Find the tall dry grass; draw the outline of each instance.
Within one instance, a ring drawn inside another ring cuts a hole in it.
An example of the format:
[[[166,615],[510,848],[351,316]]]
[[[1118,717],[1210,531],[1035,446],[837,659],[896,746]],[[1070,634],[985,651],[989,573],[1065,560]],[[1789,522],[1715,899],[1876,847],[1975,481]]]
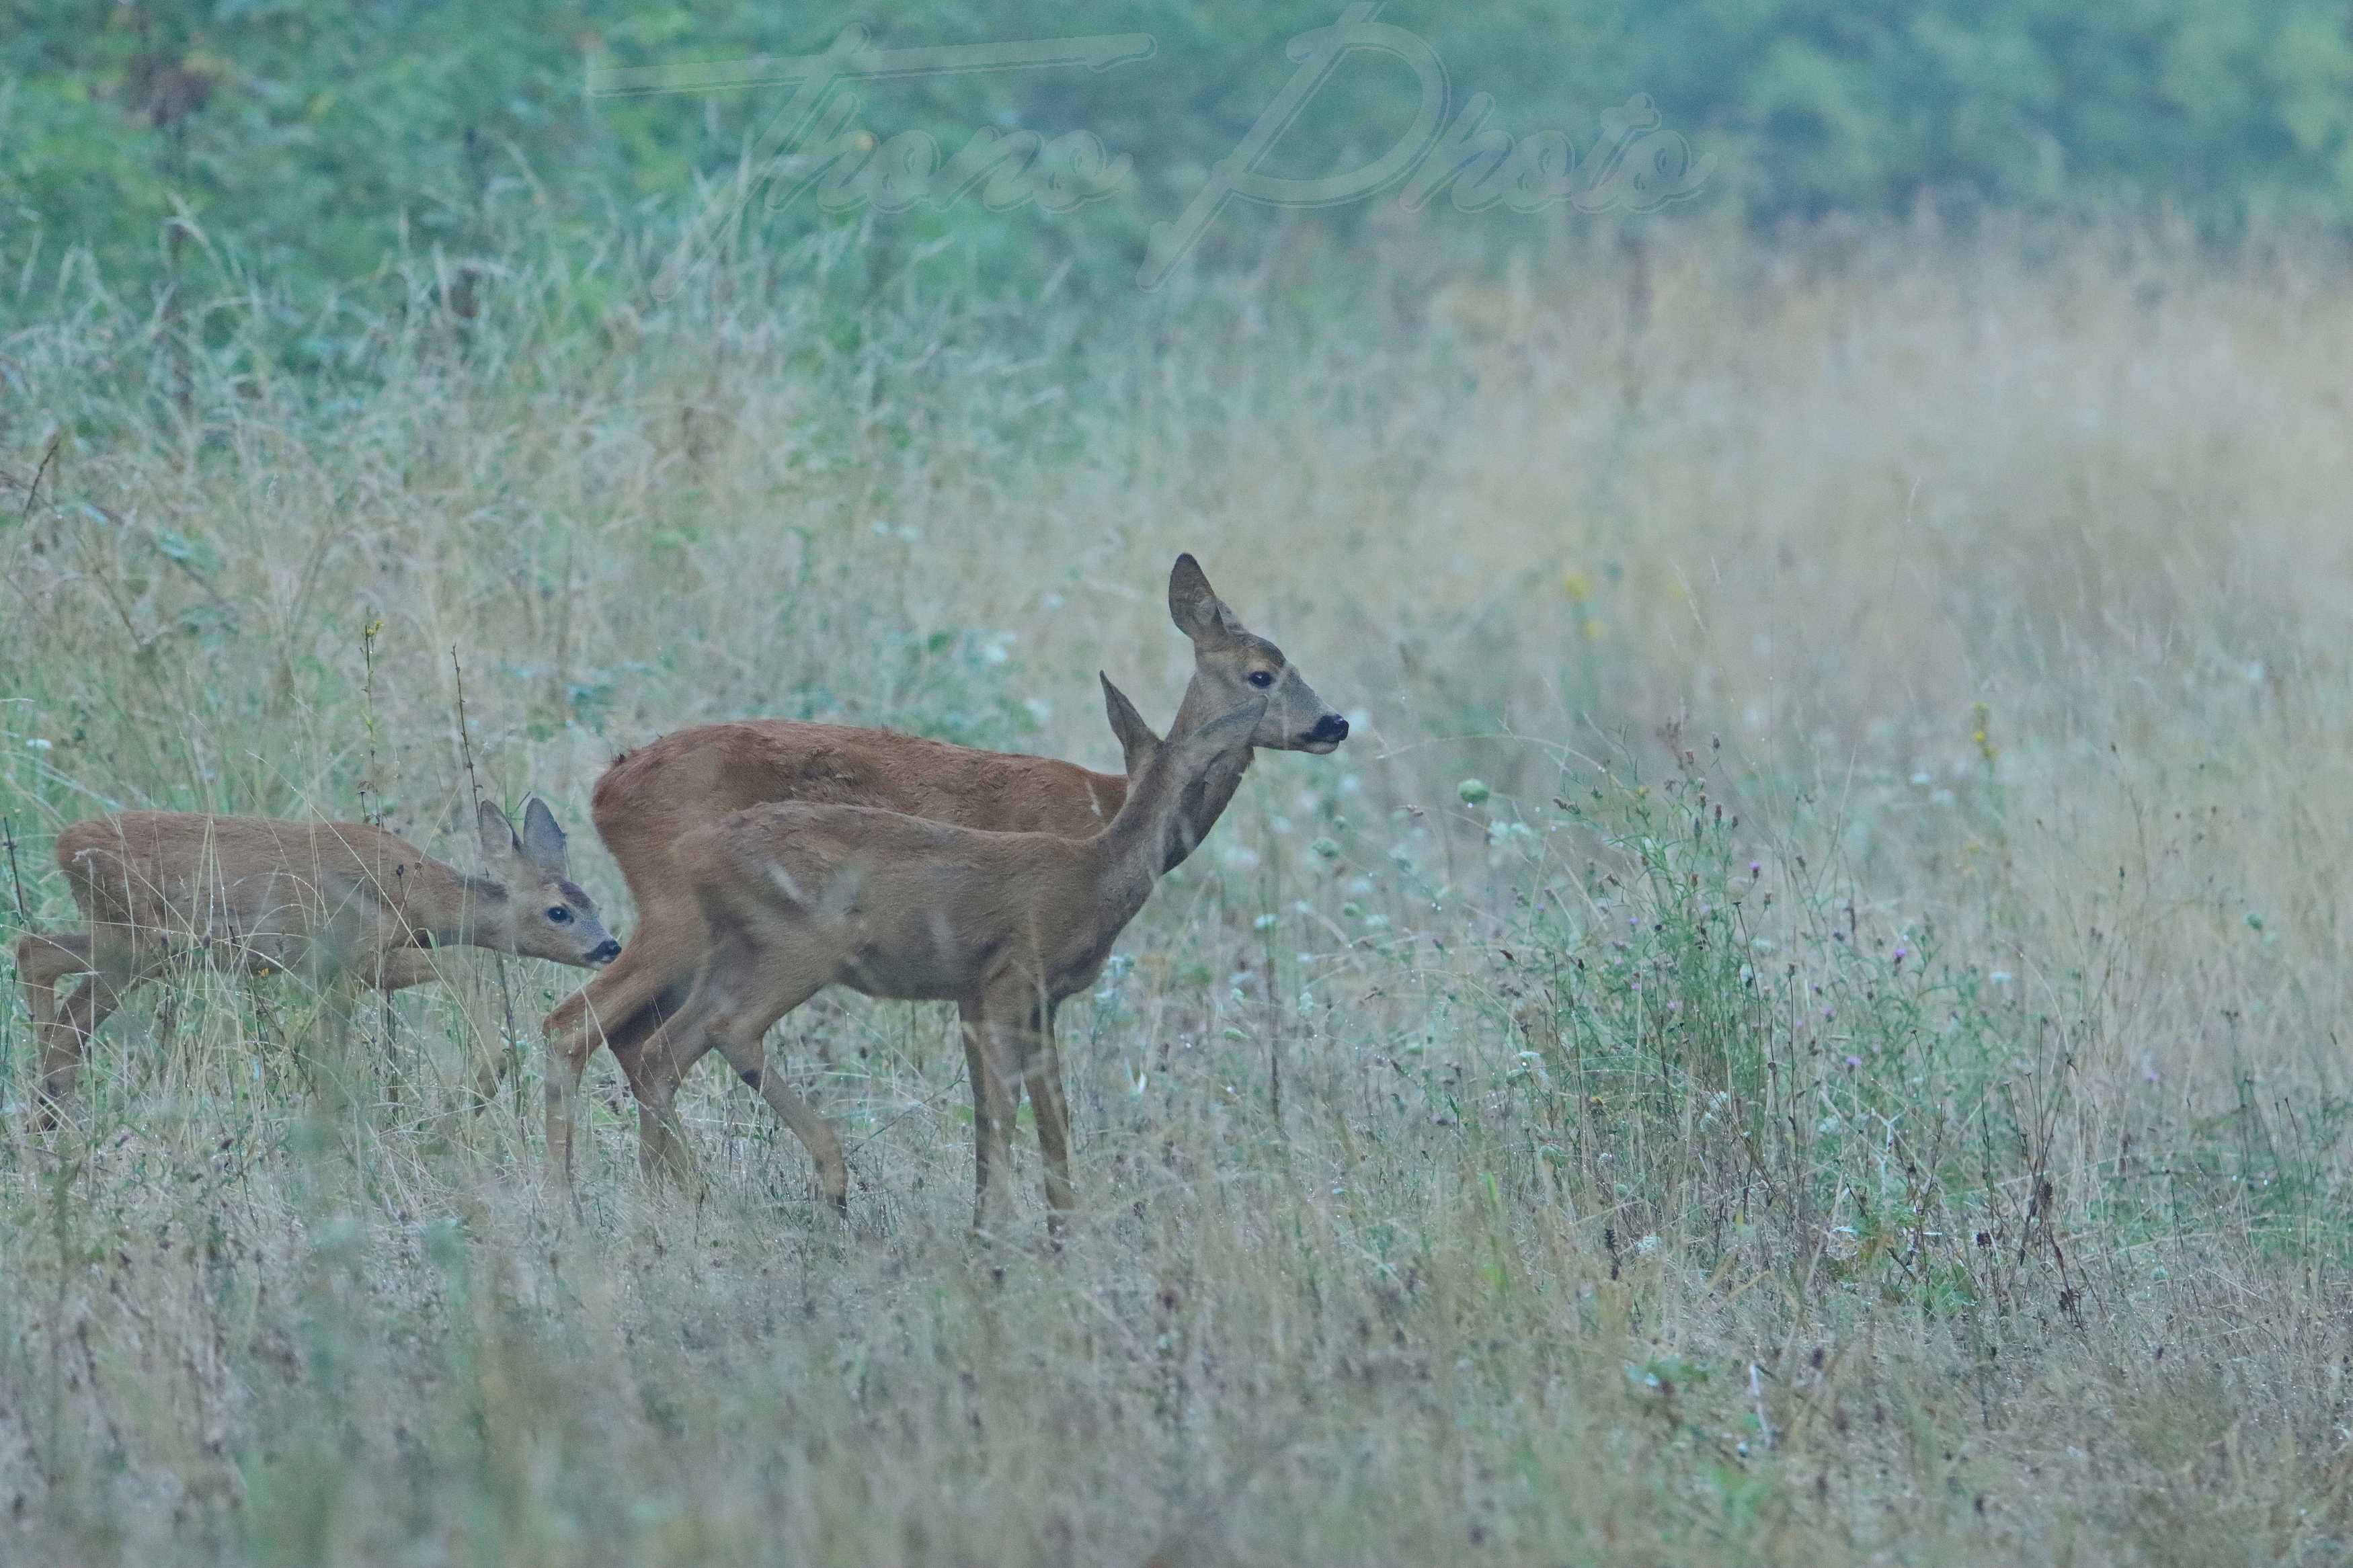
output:
[[[1178,300],[1067,314],[873,293],[838,254],[762,258],[659,311],[606,278],[523,268],[486,317],[451,320],[421,279],[407,310],[348,331],[310,382],[262,369],[231,302],[193,348],[112,315],[18,307],[0,389],[0,787],[38,921],[68,913],[46,843],[63,822],[115,805],[384,816],[460,858],[469,795],[546,792],[574,825],[612,752],[690,721],[753,711],[886,724],[1113,765],[1090,677],[1102,667],[1165,720],[1188,668],[1158,589],[1180,548],[1360,726],[1331,760],[1265,754],[1209,847],[1159,890],[1098,993],[1063,1020],[1090,1221],[1062,1254],[965,1241],[970,1133],[948,1022],[927,1008],[821,1004],[775,1042],[851,1142],[858,1216],[845,1232],[811,1210],[799,1150],[712,1072],[689,1110],[716,1195],[700,1210],[639,1186],[620,1108],[599,1111],[583,1220],[537,1191],[529,1039],[500,1114],[466,1114],[453,1006],[417,997],[370,1020],[356,1084],[322,1068],[315,1001],[287,986],[187,975],[111,1026],[85,1079],[85,1131],[45,1145],[22,1135],[31,1065],[21,1013],[0,1016],[9,1117],[0,1349],[0,1523],[35,1560],[698,1562],[2136,1562],[2334,1561],[2347,1542],[2346,930],[2350,308],[2339,272],[2297,253],[2219,263],[2139,236],[2044,245],[1867,243],[1830,258],[1654,245],[1639,288],[1616,254],[1565,252],[1467,280],[1400,250],[1350,298],[1303,313],[1238,283]],[[509,963],[491,993],[523,1035],[570,977]],[[628,921],[617,878],[578,833],[579,878]]]

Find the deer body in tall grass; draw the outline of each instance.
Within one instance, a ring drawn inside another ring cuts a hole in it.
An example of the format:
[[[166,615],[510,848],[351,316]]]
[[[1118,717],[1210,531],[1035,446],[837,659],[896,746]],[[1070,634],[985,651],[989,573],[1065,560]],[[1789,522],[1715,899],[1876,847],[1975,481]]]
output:
[[[976,1149],[976,1225],[1005,1205],[1010,1133],[1022,1093],[1030,1097],[1045,1169],[1045,1195],[1056,1223],[1074,1201],[1068,1169],[1068,1115],[1053,1036],[1054,1006],[1097,978],[1118,935],[1145,904],[1158,877],[1191,848],[1184,799],[1222,761],[1246,746],[1267,705],[1262,697],[1166,742],[1152,734],[1124,695],[1104,679],[1106,707],[1132,768],[1124,802],[1102,830],[1083,839],[1043,832],[998,833],[861,806],[779,802],[751,807],[688,832],[676,847],[709,934],[708,956],[647,1078],[650,1110],[668,1119],[681,1074],[714,1047],[799,1135],[818,1164],[821,1189],[838,1207],[846,1202],[847,1173],[837,1135],[765,1066],[764,1037],[773,1023],[830,984],[881,999],[958,1001],[978,1041],[977,1090],[986,1111]]]
[[[405,839],[372,825],[180,813],[129,812],[74,824],[58,836],[55,858],[87,922],[83,931],[29,931],[15,944],[17,970],[41,1053],[40,1125],[53,1125],[91,1037],[132,991],[185,955],[218,968],[305,973],[323,982],[346,978],[387,993],[436,979],[433,949],[467,944],[583,967],[608,963],[619,950],[590,898],[567,878],[565,835],[544,803],[530,800],[520,836],[494,805],[481,805],[477,823],[491,876],[470,876],[427,856]],[[60,1003],[57,986],[76,973],[89,976]]]
[[[655,1115],[647,1100],[648,1063],[665,1018],[682,1003],[709,942],[698,904],[675,846],[687,832],[755,805],[793,801],[871,807],[975,829],[1082,838],[1099,832],[1122,807],[1130,781],[1050,758],[986,752],[885,731],[785,721],[703,724],[675,732],[618,760],[595,786],[594,822],[637,900],[638,923],[619,959],[556,1008],[545,1020],[548,1158],[559,1181],[570,1182],[574,1104],[584,1068],[600,1040],[611,1046],[640,1104],[640,1163],[650,1174],[664,1167],[692,1182],[692,1163],[667,1117]],[[1216,594],[1192,555],[1179,555],[1168,578],[1168,611],[1194,646],[1196,669],[1170,729],[1172,742],[1245,701],[1264,698],[1262,713],[1243,743],[1223,754],[1185,794],[1170,867],[1206,836],[1236,792],[1256,747],[1329,753],[1346,737],[1349,724],[1312,689],[1277,646],[1250,631]],[[976,1157],[989,1135],[976,1015],[965,1010],[963,1034],[975,1100]]]

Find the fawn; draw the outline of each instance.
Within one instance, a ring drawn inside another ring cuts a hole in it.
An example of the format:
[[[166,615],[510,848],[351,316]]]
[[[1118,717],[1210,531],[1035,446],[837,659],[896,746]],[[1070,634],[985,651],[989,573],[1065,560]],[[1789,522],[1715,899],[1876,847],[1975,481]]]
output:
[[[214,967],[307,971],[322,979],[342,973],[386,993],[436,979],[430,949],[461,943],[589,968],[609,963],[619,950],[587,895],[566,877],[565,837],[546,805],[532,797],[520,837],[495,805],[481,804],[477,823],[491,878],[466,876],[391,833],[367,824],[290,822],[249,816],[134,811],[74,824],[58,837],[55,858],[87,922],[83,931],[30,931],[16,943],[16,966],[43,1058],[38,1125],[53,1126],[89,1040],[133,988],[161,973],[179,952],[193,952]],[[57,984],[78,973],[90,976],[59,1005]]]
[[[1125,799],[1101,831],[1081,839],[1046,832],[995,832],[862,806],[788,802],[753,806],[688,832],[677,846],[712,942],[695,985],[666,1032],[671,1048],[650,1054],[646,1088],[652,1113],[667,1121],[681,1074],[714,1046],[798,1136],[818,1163],[821,1190],[838,1207],[846,1206],[847,1172],[838,1137],[776,1074],[765,1073],[764,1034],[779,1018],[831,983],[879,998],[959,1001],[979,1041],[977,1093],[987,1110],[976,1149],[976,1226],[1006,1203],[1010,1135],[1021,1092],[1030,1096],[1045,1168],[1045,1194],[1056,1225],[1074,1202],[1068,1167],[1068,1114],[1052,1032],[1055,1005],[1094,981],[1119,933],[1142,908],[1160,875],[1189,853],[1195,836],[1183,805],[1213,768],[1247,746],[1268,705],[1261,697],[1165,742],[1152,733],[1123,694],[1104,677],[1106,710],[1131,766]]]

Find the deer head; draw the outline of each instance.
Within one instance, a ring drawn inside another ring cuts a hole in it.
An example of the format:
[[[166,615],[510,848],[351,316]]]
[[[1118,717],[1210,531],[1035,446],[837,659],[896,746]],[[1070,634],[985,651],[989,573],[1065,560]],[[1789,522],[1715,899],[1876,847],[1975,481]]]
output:
[[[1253,699],[1264,699],[1263,707],[1243,746],[1329,753],[1349,734],[1349,723],[1309,686],[1273,643],[1248,630],[1214,591],[1192,554],[1178,555],[1170,575],[1168,595],[1172,621],[1195,645],[1196,672],[1171,731],[1180,734],[1208,720],[1234,710]]]
[[[478,807],[478,828],[491,886],[483,889],[472,915],[470,939],[475,944],[575,966],[595,967],[610,963],[621,951],[587,894],[568,878],[565,834],[546,805],[534,795],[526,804],[522,831],[519,836],[500,808],[486,801]]]

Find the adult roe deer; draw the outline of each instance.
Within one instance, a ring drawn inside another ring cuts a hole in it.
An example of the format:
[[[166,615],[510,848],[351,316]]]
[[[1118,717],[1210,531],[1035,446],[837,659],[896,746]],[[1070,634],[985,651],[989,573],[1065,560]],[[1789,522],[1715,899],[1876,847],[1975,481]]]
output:
[[[637,901],[638,923],[620,956],[545,1019],[548,1161],[559,1181],[571,1181],[574,1104],[584,1068],[600,1039],[611,1046],[640,1103],[640,1164],[650,1174],[665,1165],[691,1181],[691,1162],[667,1121],[648,1111],[641,1086],[648,1047],[691,987],[706,942],[702,917],[672,847],[686,830],[757,804],[790,801],[865,805],[975,828],[1085,837],[1110,821],[1126,796],[1128,779],[1048,758],[986,752],[880,730],[776,720],[710,723],[676,731],[619,759],[601,776],[593,795],[594,823]],[[1170,617],[1195,647],[1195,670],[1170,729],[1172,741],[1250,699],[1265,697],[1265,709],[1243,747],[1223,758],[1185,795],[1181,855],[1206,836],[1234,795],[1257,747],[1328,754],[1348,736],[1348,722],[1315,694],[1275,645],[1248,630],[1213,590],[1193,555],[1178,555],[1167,581]],[[982,1091],[976,1016],[965,1012],[963,1035],[974,1096],[976,1153],[992,1135]]]
[[[1010,1131],[1025,1089],[1033,1106],[1052,1224],[1073,1205],[1068,1166],[1068,1113],[1052,1033],[1055,1005],[1091,984],[1161,874],[1193,847],[1183,798],[1225,754],[1243,748],[1268,704],[1262,697],[1164,743],[1107,677],[1102,680],[1111,723],[1130,762],[1126,797],[1107,824],[1085,839],[1045,832],[993,832],[863,806],[789,802],[754,805],[687,832],[675,846],[709,933],[709,952],[691,992],[666,1029],[670,1047],[647,1061],[649,1110],[667,1121],[681,1075],[714,1047],[797,1132],[818,1164],[821,1189],[838,1207],[846,1206],[847,1172],[837,1135],[765,1066],[764,1035],[777,1019],[830,984],[889,1000],[957,1000],[978,1036],[987,1134],[977,1149],[976,1225],[1007,1202]]]
[[[29,932],[16,943],[16,966],[43,1058],[38,1125],[53,1126],[89,1040],[131,990],[161,972],[177,951],[195,950],[214,967],[345,973],[386,993],[434,980],[433,948],[468,944],[584,967],[607,963],[620,951],[587,895],[566,877],[565,837],[544,803],[531,798],[520,837],[495,805],[481,804],[477,824],[491,878],[470,877],[427,856],[403,838],[368,824],[291,822],[249,816],[136,811],[76,823],[58,836],[55,858],[88,924],[82,931]],[[56,985],[76,973],[90,976],[58,1005]]]

